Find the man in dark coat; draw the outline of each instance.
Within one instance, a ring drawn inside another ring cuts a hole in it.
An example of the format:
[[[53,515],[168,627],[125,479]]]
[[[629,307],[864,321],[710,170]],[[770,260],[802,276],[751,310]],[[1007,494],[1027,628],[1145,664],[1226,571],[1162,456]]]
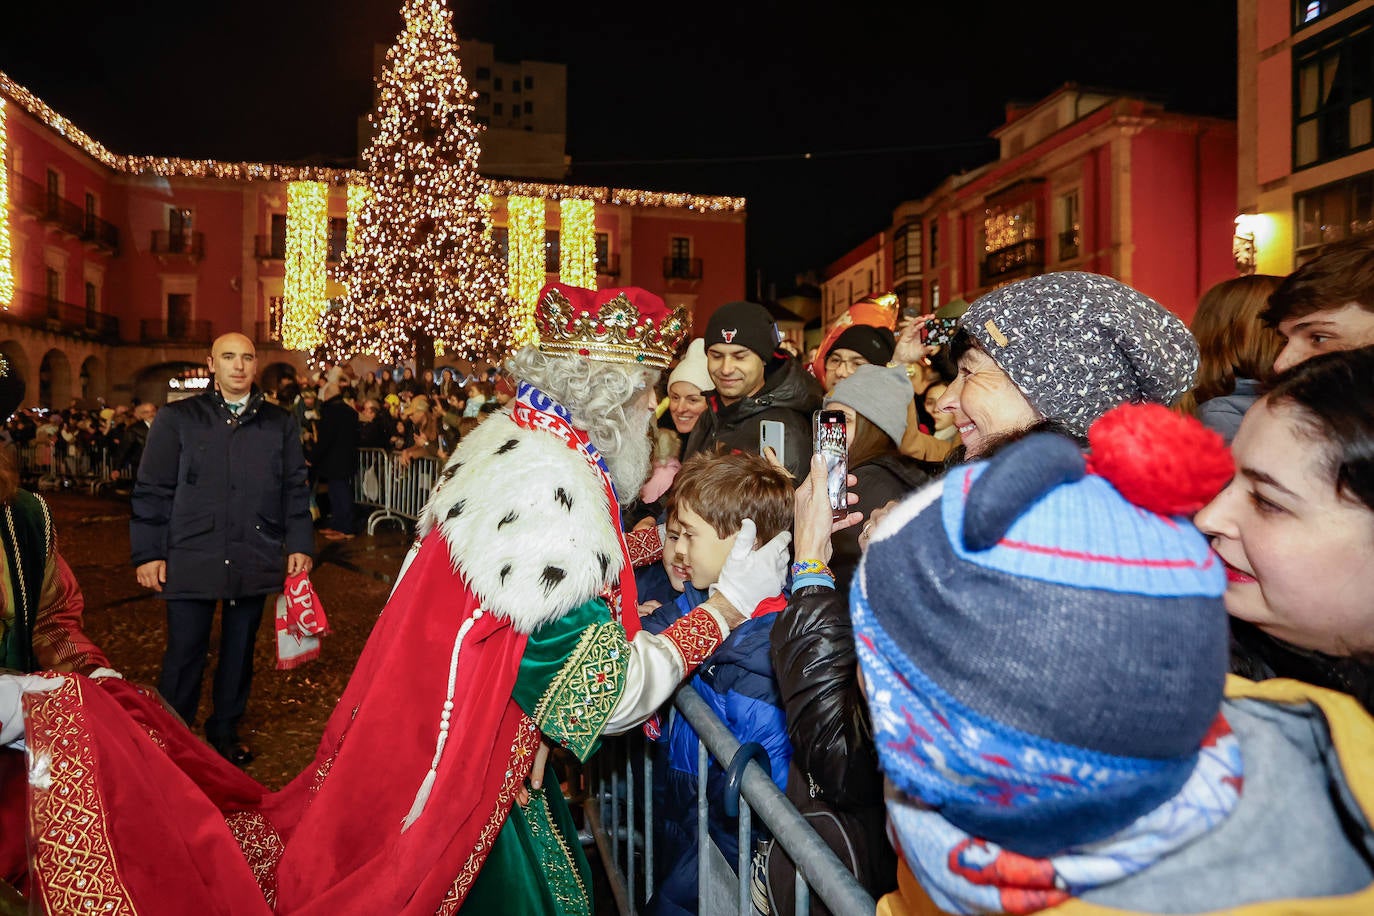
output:
[[[732,302],[722,306],[710,317],[705,337],[708,372],[715,386],[715,393],[708,398],[708,410],[700,417],[687,442],[684,458],[723,445],[732,451],[759,453],[761,421],[782,422],[784,439],[783,464],[798,482],[807,475],[812,451],[812,413],[820,407],[822,391],[818,382],[794,359],[776,348],[781,338],[766,307],[750,302]]]
[[[254,756],[236,735],[251,687],[253,649],[266,597],[281,590],[285,575],[311,569],[314,542],[305,464],[297,421],[289,411],[269,403],[254,382],[257,366],[253,341],[233,332],[215,339],[208,362],[215,383],[204,394],[167,405],[150,429],[132,498],[131,543],[139,584],[160,593],[167,602],[168,638],[159,687],[164,697],[189,725],[195,721],[216,602],[223,601],[221,650],[213,688],[213,710],[205,724],[207,739],[230,761],[245,766]]]
[[[351,539],[354,535],[353,478],[356,470],[360,437],[360,421],[358,413],[346,397],[337,368],[331,370],[328,379],[321,389],[320,419],[317,425],[317,436],[312,462],[316,478],[326,483],[329,497],[330,517],[328,525],[321,530],[321,534],[331,540]]]

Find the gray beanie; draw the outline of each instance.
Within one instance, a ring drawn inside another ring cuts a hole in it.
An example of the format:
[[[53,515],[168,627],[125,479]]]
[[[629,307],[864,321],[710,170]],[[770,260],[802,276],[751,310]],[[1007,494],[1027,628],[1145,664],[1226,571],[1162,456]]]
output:
[[[1152,402],[1169,406],[1192,387],[1198,364],[1198,345],[1184,322],[1150,298],[1110,277],[1082,272],[1060,272],[1033,277],[1001,287],[977,299],[963,316],[961,325],[1012,380],[1041,415],[1064,424],[1075,433],[1083,436],[1093,421],[1113,407],[1126,402]]]
[[[895,443],[900,444],[906,431],[909,410],[914,394],[910,379],[904,369],[879,367],[874,365],[860,365],[853,374],[837,383],[834,390],[825,400],[825,407],[838,403],[848,406],[886,433]]]

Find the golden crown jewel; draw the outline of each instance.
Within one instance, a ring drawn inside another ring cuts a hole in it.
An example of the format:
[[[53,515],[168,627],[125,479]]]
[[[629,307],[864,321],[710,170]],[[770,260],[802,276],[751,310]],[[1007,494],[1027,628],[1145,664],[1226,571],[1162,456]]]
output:
[[[579,311],[559,289],[550,289],[543,297],[535,317],[540,339],[539,351],[560,357],[579,356],[603,362],[629,364],[661,369],[667,369],[688,329],[687,310],[682,305],[666,312],[659,325],[653,318],[644,316],[624,292],[603,303],[597,311]]]

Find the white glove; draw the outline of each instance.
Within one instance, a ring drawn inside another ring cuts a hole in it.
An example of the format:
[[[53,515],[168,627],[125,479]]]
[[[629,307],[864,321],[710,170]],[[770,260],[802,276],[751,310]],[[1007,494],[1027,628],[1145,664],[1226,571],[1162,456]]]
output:
[[[748,617],[761,602],[778,594],[786,580],[791,532],[783,531],[757,550],[753,548],[756,537],[756,527],[753,519],[745,518],[742,523],[716,584],[711,587],[710,594],[718,592],[743,616]]]
[[[26,675],[0,675],[0,746],[7,745],[24,736],[24,726],[22,698],[25,694],[42,692],[58,688],[65,684],[65,678],[58,676]]]
[[[122,674],[116,670],[106,667],[99,667],[90,672],[89,677],[93,679],[100,678],[111,678],[124,679]]]

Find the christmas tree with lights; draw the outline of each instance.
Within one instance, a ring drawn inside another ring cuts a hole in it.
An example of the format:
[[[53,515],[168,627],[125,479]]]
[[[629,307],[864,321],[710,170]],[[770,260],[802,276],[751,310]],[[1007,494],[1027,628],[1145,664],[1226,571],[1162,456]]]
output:
[[[490,236],[488,199],[478,172],[480,128],[473,119],[472,98],[460,67],[459,47],[445,0],[405,0],[402,11],[406,25],[389,51],[378,85],[378,105],[371,118],[376,134],[364,154],[366,191],[359,194],[349,241],[340,263],[339,278],[348,289],[341,305],[327,313],[322,324],[326,340],[316,356],[332,363],[369,352],[386,364],[414,358],[421,367],[431,364],[435,342],[447,353],[472,361],[498,362],[513,350],[515,329],[506,289],[506,270]]]

